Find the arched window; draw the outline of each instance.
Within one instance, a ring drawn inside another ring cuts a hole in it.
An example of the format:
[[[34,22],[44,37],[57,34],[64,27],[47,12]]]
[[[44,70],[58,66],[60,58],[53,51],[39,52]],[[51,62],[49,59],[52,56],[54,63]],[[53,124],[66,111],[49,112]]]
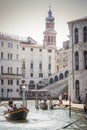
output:
[[[53,82],[53,78],[50,78],[50,79],[49,83],[52,84]]]
[[[58,78],[57,74],[54,78],[55,83],[57,80],[58,82]]]
[[[77,81],[76,79],[75,86],[75,93],[76,91],[75,95],[77,99],[78,98],[80,94],[79,83],[78,79]]]
[[[79,70],[79,55],[77,51],[75,54],[75,69],[78,70]]]
[[[84,29],[84,34],[83,32],[84,36],[84,42],[87,42],[87,27],[84,27],[83,31]]]
[[[63,79],[63,73],[60,73],[59,78],[60,80]]]
[[[85,69],[87,69],[87,51],[84,51],[84,59],[85,65]]]
[[[78,42],[78,28],[75,28],[75,44],[79,43]]]

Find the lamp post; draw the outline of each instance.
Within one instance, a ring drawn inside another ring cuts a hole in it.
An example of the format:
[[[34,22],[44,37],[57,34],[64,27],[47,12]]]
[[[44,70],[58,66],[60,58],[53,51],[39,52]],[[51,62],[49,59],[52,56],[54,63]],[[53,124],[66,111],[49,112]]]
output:
[[[25,90],[26,86],[24,85],[22,86],[23,92],[23,106],[25,106]]]

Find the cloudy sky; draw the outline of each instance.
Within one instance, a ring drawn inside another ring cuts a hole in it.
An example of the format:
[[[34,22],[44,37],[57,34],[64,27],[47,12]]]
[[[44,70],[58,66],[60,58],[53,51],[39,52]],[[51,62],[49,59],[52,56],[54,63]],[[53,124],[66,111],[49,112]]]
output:
[[[48,15],[49,5],[51,5],[51,7],[52,13],[55,18],[55,29],[57,32],[57,47],[60,48],[62,47],[62,42],[67,40],[68,38],[67,36],[69,33],[67,22],[68,22],[72,20],[87,16],[87,0],[0,0],[0,32],[4,32],[9,33],[16,35],[18,35],[24,37],[29,36],[31,37],[39,43],[37,44],[42,44],[43,42],[43,33],[45,29],[45,19]]]

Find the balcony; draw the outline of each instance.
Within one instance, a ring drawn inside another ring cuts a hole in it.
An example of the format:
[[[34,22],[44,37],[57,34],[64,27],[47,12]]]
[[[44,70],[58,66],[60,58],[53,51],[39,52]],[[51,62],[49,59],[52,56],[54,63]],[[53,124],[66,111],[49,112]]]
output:
[[[8,73],[4,73],[0,74],[0,79],[3,78],[15,78],[20,79],[23,75],[22,74],[18,74]]]

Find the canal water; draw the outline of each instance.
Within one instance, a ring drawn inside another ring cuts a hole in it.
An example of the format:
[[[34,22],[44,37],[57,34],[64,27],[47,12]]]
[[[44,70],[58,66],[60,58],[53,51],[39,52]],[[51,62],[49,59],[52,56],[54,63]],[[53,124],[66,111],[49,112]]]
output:
[[[72,112],[71,115],[71,119],[69,116],[69,111],[67,110],[61,109],[57,109],[49,110],[51,109],[45,110],[38,109],[40,110],[35,109],[35,101],[28,101],[28,105],[27,106],[30,111],[28,115],[26,120],[24,121],[14,121],[8,120],[4,117],[2,109],[0,109],[0,130],[63,130],[63,127],[68,125],[68,124],[72,123],[72,124],[73,125],[68,126],[65,130],[87,130],[87,121],[83,116],[81,113]],[[17,104],[22,103],[20,102],[16,102]],[[81,118],[80,120],[77,119]],[[3,108],[5,107],[0,107]],[[77,121],[75,120],[79,120]],[[75,121],[77,122],[75,122],[73,121]],[[74,122],[73,124],[72,122]]]

